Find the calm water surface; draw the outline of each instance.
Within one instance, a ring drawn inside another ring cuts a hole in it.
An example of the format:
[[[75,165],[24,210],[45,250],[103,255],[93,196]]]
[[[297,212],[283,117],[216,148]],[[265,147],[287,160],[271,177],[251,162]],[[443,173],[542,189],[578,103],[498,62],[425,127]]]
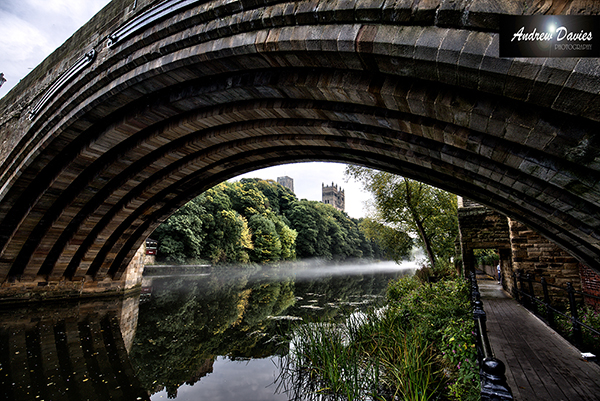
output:
[[[145,276],[141,296],[123,299],[57,304],[0,311],[0,399],[15,400],[212,400],[289,400],[279,380],[278,360],[288,351],[285,336],[296,323],[342,319],[358,309],[381,302],[389,279],[415,272],[412,264],[400,266],[390,263],[332,266],[317,263],[283,267],[201,269],[183,274],[167,274],[155,271]]]

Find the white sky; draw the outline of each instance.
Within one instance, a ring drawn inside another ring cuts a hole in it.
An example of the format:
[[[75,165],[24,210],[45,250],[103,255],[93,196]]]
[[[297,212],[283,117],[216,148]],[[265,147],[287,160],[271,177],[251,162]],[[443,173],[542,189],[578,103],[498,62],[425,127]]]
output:
[[[0,72],[4,73],[6,81],[0,89],[0,98],[4,95],[33,69],[107,4],[111,0],[0,0]]]
[[[15,85],[107,4],[111,0],[0,0],[0,72],[4,73],[6,81],[0,89],[0,99]],[[273,167],[246,174],[243,177],[270,179],[276,180],[277,177],[287,175],[294,179],[295,193],[299,199],[321,200],[321,184],[330,185],[332,182],[345,189],[346,211],[351,217],[359,218],[364,216],[364,202],[368,199],[368,195],[362,191],[361,185],[353,181],[346,182],[343,172],[345,165],[329,163],[300,163]]]
[[[369,194],[362,190],[362,185],[353,180],[346,182],[346,178],[344,174],[345,165],[337,163],[308,162],[310,163],[297,163],[271,167],[244,174],[236,178],[256,178],[276,180],[279,176],[288,176],[294,179],[294,192],[299,199],[304,199],[322,201],[322,184],[329,185],[333,183],[345,190],[346,211],[350,217],[357,218],[364,217],[366,214],[364,210],[365,203],[369,198]]]

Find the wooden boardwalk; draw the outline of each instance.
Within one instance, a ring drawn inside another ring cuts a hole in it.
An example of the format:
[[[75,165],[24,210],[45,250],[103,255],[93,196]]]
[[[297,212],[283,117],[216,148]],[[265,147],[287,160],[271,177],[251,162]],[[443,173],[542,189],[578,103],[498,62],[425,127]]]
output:
[[[591,401],[600,400],[600,368],[596,363],[583,361],[579,351],[513,299],[494,281],[481,280],[479,286],[487,318],[487,327],[489,339],[496,358],[501,360],[507,365],[507,380],[516,401]]]

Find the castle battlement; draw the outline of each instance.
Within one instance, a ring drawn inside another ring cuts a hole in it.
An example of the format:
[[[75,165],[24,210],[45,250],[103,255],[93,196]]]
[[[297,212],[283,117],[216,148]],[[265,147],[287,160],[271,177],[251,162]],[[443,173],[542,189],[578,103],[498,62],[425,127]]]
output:
[[[345,209],[345,191],[340,187],[339,187],[332,182],[331,186],[325,186],[324,182],[322,186],[322,202],[326,204],[330,204],[339,210],[344,211]]]

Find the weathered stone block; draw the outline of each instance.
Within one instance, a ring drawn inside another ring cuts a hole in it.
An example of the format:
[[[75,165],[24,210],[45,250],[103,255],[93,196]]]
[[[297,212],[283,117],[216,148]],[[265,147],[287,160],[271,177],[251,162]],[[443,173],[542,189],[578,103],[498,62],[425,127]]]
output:
[[[358,21],[373,22],[377,21],[381,21],[382,17],[382,7],[386,0],[365,0],[357,3],[355,7],[355,19]]]
[[[413,13],[412,10],[412,6],[414,2],[411,0],[386,0],[382,8],[382,17],[383,21],[389,22],[393,22],[402,23],[410,21]]]

